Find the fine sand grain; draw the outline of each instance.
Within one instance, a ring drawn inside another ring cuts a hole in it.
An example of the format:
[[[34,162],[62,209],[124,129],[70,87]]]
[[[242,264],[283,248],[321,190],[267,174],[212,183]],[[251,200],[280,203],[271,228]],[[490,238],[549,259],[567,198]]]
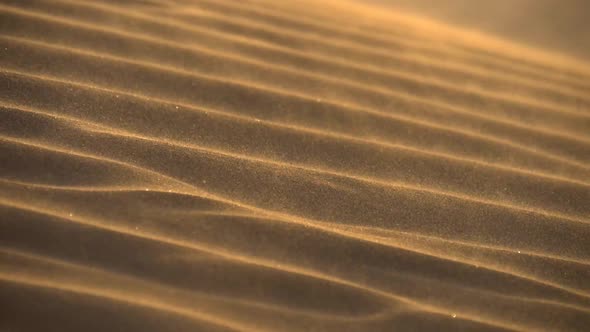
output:
[[[1,0],[0,15],[0,331],[493,331],[587,331],[590,327],[590,68],[580,61],[389,11],[380,12],[366,5],[337,1],[209,0]]]

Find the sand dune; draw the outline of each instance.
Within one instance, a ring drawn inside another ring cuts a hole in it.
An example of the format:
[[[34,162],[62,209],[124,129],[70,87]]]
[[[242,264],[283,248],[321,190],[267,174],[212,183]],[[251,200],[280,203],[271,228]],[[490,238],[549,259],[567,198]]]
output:
[[[87,0],[5,0],[0,3],[0,233],[0,330],[251,331],[388,331],[445,330],[584,331],[590,324],[590,71],[588,65],[547,50],[537,50],[395,12],[378,12],[367,5],[342,1],[198,0],[91,1]]]

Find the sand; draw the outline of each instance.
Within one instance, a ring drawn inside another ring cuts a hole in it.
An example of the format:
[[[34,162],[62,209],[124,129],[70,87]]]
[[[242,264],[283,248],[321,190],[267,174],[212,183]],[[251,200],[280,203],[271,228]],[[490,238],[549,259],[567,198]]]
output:
[[[80,0],[2,0],[0,12],[0,331],[496,331],[582,331],[590,327],[590,66],[576,59],[394,12],[342,1],[200,0],[98,1]]]

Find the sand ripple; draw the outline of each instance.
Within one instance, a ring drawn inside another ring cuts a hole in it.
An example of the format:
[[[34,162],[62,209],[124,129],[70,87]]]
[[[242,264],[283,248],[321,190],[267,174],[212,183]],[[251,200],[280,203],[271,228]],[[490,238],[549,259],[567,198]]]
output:
[[[482,36],[474,36],[395,13],[377,13],[368,7],[340,2],[197,0],[94,1],[80,0],[4,0],[0,5],[0,178],[0,295],[4,304],[0,319],[1,330],[308,331],[473,330],[583,330],[590,325],[590,71],[583,63]]]

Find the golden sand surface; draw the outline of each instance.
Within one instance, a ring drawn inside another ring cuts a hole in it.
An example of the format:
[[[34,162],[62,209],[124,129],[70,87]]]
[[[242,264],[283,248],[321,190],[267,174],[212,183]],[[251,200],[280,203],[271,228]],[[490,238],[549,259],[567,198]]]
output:
[[[590,329],[590,67],[579,60],[392,11],[344,1],[200,0],[1,0],[0,15],[0,331],[584,331]]]

